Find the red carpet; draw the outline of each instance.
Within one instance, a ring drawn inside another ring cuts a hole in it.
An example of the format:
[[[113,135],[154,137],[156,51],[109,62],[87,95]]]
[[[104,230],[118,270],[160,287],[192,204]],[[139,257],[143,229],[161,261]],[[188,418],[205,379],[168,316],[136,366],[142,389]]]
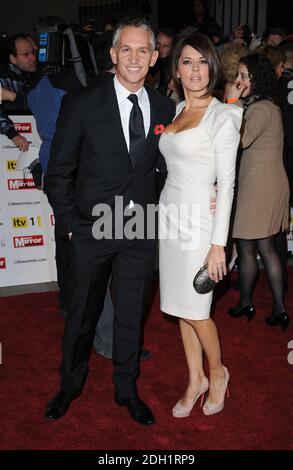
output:
[[[239,292],[230,290],[217,302],[215,320],[218,326],[224,353],[224,362],[231,372],[230,399],[226,399],[224,411],[214,416],[205,417],[198,405],[189,418],[176,419],[171,416],[172,407],[182,394],[187,380],[185,360],[177,325],[164,317],[159,311],[158,292],[146,328],[145,347],[153,352],[153,358],[142,364],[142,374],[139,384],[140,395],[152,407],[158,423],[151,427],[143,427],[131,421],[126,410],[113,404],[113,389],[111,379],[111,362],[93,354],[90,363],[90,373],[82,397],[73,403],[67,415],[58,422],[47,422],[43,416],[46,403],[58,389],[59,377],[60,345],[63,327],[63,319],[57,315],[57,293],[42,293],[0,298],[1,323],[0,340],[2,344],[2,362],[0,366],[1,388],[0,414],[1,418],[0,449],[146,449],[179,449],[183,450],[220,449],[293,449],[293,412],[292,389],[293,366],[288,363],[288,342],[293,339],[293,320],[285,334],[278,328],[269,328],[264,323],[264,317],[270,311],[271,301],[266,279],[262,273],[255,297],[257,314],[250,325],[243,319],[232,319],[226,315],[227,308],[236,304]],[[287,308],[293,319],[292,287],[287,296]],[[293,270],[289,275],[293,286]]]

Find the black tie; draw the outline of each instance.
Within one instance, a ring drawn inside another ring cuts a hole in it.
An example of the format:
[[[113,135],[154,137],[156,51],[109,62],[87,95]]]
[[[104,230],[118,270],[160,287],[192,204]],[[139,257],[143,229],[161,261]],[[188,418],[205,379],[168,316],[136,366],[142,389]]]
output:
[[[130,114],[129,125],[129,136],[130,142],[129,149],[129,153],[133,168],[134,167],[138,158],[141,154],[145,140],[145,134],[143,116],[141,109],[138,103],[138,98],[136,94],[131,94],[127,97],[133,104],[133,106]]]

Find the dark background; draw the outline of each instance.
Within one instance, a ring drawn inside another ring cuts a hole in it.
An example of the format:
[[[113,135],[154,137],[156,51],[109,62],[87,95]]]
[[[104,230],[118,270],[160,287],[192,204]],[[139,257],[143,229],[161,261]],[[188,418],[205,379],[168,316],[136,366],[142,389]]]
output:
[[[158,0],[159,20],[159,26],[169,26],[176,30],[176,31],[185,25],[186,22],[191,15],[193,0],[182,0],[170,2],[165,0]],[[292,32],[293,30],[293,0],[268,0],[267,21],[267,26],[283,26],[287,33]]]
[[[267,24],[269,26],[282,26],[285,30],[287,34],[293,31],[293,0],[268,0]]]
[[[158,13],[159,19],[158,23],[160,27],[166,26],[170,27],[176,30],[176,31],[183,27],[190,16],[192,11],[193,0],[179,0],[178,2],[174,1],[170,2],[165,0],[158,0]]]

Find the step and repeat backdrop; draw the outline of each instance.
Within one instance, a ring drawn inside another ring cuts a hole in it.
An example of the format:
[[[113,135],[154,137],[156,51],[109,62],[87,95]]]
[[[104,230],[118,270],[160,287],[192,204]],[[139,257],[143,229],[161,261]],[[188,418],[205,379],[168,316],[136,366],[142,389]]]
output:
[[[36,188],[28,166],[38,155],[40,141],[33,116],[12,116],[14,123],[19,132],[31,142],[29,151],[24,153],[20,152],[6,136],[0,135],[0,286],[11,286],[56,281],[54,226],[54,218],[52,210],[43,191]],[[288,250],[293,252],[293,214],[291,210],[291,223],[288,235]]]
[[[54,226],[54,218],[52,210],[43,191],[36,188],[28,166],[38,155],[40,141],[33,116],[26,115],[11,117],[20,133],[31,142],[29,151],[24,153],[20,152],[7,137],[0,135],[0,286],[11,286],[56,281],[55,257]]]

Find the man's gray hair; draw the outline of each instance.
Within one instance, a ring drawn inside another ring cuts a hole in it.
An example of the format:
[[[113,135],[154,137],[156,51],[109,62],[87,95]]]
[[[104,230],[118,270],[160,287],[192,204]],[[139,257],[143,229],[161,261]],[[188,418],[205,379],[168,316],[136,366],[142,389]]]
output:
[[[137,18],[135,19],[127,20],[120,23],[118,25],[114,33],[113,38],[112,44],[114,48],[117,48],[120,38],[122,32],[125,28],[130,26],[143,29],[149,32],[150,38],[150,45],[153,53],[156,47],[156,41],[155,34],[150,24],[146,19],[142,18]]]

